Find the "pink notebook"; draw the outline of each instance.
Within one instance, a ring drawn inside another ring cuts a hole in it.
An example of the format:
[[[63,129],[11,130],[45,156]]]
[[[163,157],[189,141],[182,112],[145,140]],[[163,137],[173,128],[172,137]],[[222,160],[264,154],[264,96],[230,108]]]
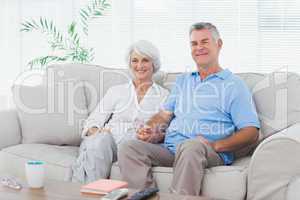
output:
[[[128,183],[123,181],[114,180],[110,179],[100,179],[98,180],[82,186],[80,190],[81,193],[98,194],[106,194],[116,189],[125,188],[129,187],[128,186]]]

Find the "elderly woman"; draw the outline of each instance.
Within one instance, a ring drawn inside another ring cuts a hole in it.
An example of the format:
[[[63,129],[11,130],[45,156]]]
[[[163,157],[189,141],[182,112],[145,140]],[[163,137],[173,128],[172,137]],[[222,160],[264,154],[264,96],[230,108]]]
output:
[[[118,145],[127,140],[132,139],[142,139],[142,135],[136,134],[136,130],[154,114],[158,111],[163,102],[168,95],[168,91],[152,81],[152,76],[160,69],[160,58],[158,49],[151,43],[143,40],[135,43],[129,48],[127,59],[132,77],[132,80],[124,84],[115,86],[110,88],[98,105],[85,122],[85,127],[83,131],[83,140],[80,147],[78,158],[72,167],[73,173],[73,181],[78,181],[84,183],[90,182],[102,178],[106,178],[109,176],[112,164],[116,159]]]

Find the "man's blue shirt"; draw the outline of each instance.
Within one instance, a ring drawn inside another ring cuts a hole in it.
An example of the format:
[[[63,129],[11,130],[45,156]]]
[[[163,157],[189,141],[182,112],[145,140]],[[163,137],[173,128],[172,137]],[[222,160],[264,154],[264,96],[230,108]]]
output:
[[[254,104],[252,100],[252,96],[244,81],[232,73],[226,69],[210,75],[202,81],[198,72],[187,73],[178,77],[167,100],[163,105],[163,109],[174,113],[174,117],[171,122],[167,130],[165,138],[164,146],[169,149],[172,153],[176,153],[176,147],[181,143],[187,139],[191,139],[201,135],[210,141],[214,141],[226,138],[242,128],[249,126],[260,127],[259,122]],[[234,161],[233,153],[227,152],[219,153],[226,165],[230,164]]]

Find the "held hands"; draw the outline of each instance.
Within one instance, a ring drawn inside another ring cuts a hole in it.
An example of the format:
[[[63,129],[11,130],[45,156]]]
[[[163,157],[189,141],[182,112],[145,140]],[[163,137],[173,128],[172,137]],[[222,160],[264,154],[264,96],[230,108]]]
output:
[[[142,127],[137,130],[137,138],[140,140],[147,142],[151,142],[151,140],[154,134],[155,134],[153,129],[150,127],[145,125],[145,126]]]
[[[153,128],[149,126],[146,125],[139,129],[138,128],[137,135],[137,139],[147,142],[152,143],[157,143],[162,142],[164,138],[164,134],[162,134],[158,128]]]

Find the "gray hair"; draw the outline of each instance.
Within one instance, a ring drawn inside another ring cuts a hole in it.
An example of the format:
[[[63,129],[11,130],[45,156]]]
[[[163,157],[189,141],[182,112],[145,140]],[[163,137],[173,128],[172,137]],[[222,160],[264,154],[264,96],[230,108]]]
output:
[[[218,30],[217,30],[216,26],[210,23],[206,22],[200,22],[193,24],[190,28],[189,35],[191,35],[192,31],[197,30],[201,30],[206,29],[210,31],[211,32],[214,39],[216,42],[219,38],[220,40],[220,35]]]
[[[159,70],[161,65],[160,56],[159,50],[150,42],[145,40],[139,40],[131,45],[128,49],[128,51],[126,55],[126,61],[129,65],[130,68],[130,63],[131,55],[134,51],[135,52],[140,55],[150,58],[153,64],[153,72],[155,73]]]

